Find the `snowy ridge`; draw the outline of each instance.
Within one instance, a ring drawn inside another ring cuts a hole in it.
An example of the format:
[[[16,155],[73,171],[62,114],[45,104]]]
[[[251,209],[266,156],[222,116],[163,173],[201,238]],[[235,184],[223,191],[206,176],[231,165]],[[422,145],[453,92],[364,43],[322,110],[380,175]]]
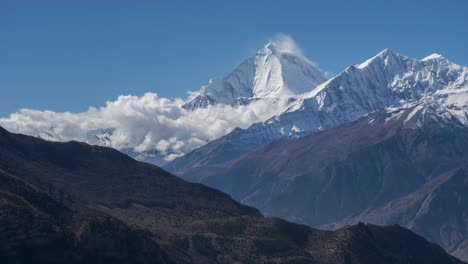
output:
[[[262,123],[255,124],[243,133],[261,133],[272,136],[271,141],[286,136],[295,137],[332,127],[348,122],[372,112],[389,107],[409,107],[423,100],[433,100],[459,119],[463,124],[468,124],[468,68],[460,66],[451,62],[439,55],[433,55],[421,60],[405,57],[386,49],[374,57],[356,66],[351,66],[335,77],[320,85],[310,92],[299,97],[285,112]],[[263,137],[257,134],[258,139]]]
[[[456,126],[468,128],[467,124],[463,122],[448,109],[432,99],[426,98],[415,104],[409,105],[398,108],[391,107],[383,109],[387,114],[387,118],[385,119],[385,123],[401,122],[405,128],[416,129],[421,128],[427,119],[431,119],[436,124],[441,127]]]

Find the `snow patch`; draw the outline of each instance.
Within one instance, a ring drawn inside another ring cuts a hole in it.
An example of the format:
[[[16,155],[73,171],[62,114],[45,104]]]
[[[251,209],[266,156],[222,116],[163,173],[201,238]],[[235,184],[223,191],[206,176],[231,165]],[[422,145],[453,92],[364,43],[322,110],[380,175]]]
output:
[[[420,111],[423,107],[423,105],[419,105],[415,107],[414,108],[409,114],[408,114],[406,118],[403,122],[405,124],[412,119],[414,115]]]
[[[422,59],[421,61],[425,61],[432,60],[436,59],[443,58],[443,56],[439,54],[435,53],[432,54]]]

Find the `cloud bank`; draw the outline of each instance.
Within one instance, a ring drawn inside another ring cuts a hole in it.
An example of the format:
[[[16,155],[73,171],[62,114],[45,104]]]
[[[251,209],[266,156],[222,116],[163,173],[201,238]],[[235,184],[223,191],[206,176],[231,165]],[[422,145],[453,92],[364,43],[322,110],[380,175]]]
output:
[[[40,137],[51,140],[62,141],[76,140],[95,144],[106,145],[121,150],[129,149],[136,152],[155,151],[164,155],[166,160],[173,159],[228,133],[236,127],[246,128],[253,123],[265,120],[283,110],[286,104],[281,102],[270,102],[262,100],[245,106],[237,106],[217,105],[192,111],[188,111],[182,108],[184,101],[180,99],[172,100],[160,97],[153,93],[148,93],[140,97],[136,96],[120,96],[114,101],[107,102],[105,106],[97,108],[91,107],[85,112],[76,113],[66,112],[41,111],[29,109],[22,109],[6,118],[0,118],[0,125],[10,131]],[[98,136],[106,140],[97,140]]]

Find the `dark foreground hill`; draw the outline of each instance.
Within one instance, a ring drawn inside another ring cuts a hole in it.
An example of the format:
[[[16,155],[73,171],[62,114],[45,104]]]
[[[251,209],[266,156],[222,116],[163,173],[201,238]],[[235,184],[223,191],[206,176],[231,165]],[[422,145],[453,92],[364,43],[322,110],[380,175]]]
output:
[[[0,128],[0,258],[2,263],[234,263],[450,263],[463,263],[446,253],[442,248],[399,226],[382,227],[362,224],[345,227],[336,231],[322,231],[278,219],[262,217],[256,209],[239,204],[223,193],[199,184],[188,183],[154,166],[138,162],[114,150],[75,142],[65,143],[53,143],[22,135],[12,134]]]

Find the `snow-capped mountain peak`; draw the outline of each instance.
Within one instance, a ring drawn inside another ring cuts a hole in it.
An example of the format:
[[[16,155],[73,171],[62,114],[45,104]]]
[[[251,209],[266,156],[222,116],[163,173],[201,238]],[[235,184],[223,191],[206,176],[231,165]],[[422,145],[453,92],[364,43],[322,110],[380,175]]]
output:
[[[232,72],[223,78],[213,79],[191,98],[183,107],[190,110],[204,107],[215,104],[225,104],[229,105],[244,104],[257,100],[268,99],[284,99],[310,91],[318,85],[326,80],[325,74],[316,67],[310,60],[303,56],[302,52],[290,37],[283,36],[269,42],[252,57],[244,61]]]
[[[369,59],[362,63],[350,68],[351,70],[355,69],[367,71],[381,71],[381,74],[386,75],[390,75],[397,74],[402,71],[404,71],[414,63],[412,59],[394,52],[389,49],[385,49],[379,53],[375,56]]]
[[[401,55],[394,53],[394,52],[387,48],[380,52],[376,55],[360,64],[356,65],[356,68],[361,69],[363,69],[374,63],[383,63],[384,65],[388,65],[392,60],[393,59],[397,59],[402,56]]]
[[[298,95],[310,91],[319,84],[326,80],[324,73],[317,69],[312,62],[302,55],[302,53],[292,40],[288,39],[281,41],[274,41],[269,43],[261,50],[257,54],[255,58],[256,71],[253,86],[253,93],[255,97],[260,98],[270,97],[281,98]]]

